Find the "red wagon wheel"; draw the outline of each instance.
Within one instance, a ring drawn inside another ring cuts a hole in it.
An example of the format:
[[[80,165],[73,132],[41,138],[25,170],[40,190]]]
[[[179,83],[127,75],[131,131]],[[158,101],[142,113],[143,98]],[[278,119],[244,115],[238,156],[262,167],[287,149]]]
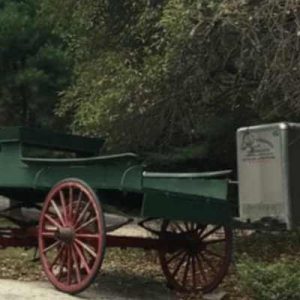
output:
[[[46,198],[40,218],[39,227],[39,250],[43,268],[50,282],[58,289],[64,292],[74,294],[83,290],[88,287],[97,274],[103,259],[105,247],[105,228],[103,215],[99,200],[96,195],[90,187],[82,181],[75,179],[68,179],[60,182],[51,189]]]
[[[159,251],[160,262],[164,273],[168,282],[169,286],[183,292],[197,292],[201,291],[206,293],[211,291],[216,288],[225,276],[230,264],[232,248],[232,230],[226,226],[218,225],[205,225],[193,222],[188,222],[164,221],[161,228],[161,238],[170,240],[169,246]],[[177,241],[184,241],[182,247]]]

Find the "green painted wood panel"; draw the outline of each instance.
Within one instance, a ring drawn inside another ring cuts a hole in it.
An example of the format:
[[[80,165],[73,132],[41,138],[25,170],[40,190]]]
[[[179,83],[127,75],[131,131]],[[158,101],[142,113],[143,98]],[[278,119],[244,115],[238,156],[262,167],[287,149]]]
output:
[[[209,177],[205,178],[192,176],[180,177],[171,177],[172,173],[169,177],[143,177],[143,187],[146,189],[159,190],[173,192],[184,193],[188,195],[195,195],[225,200],[227,197],[228,181],[225,179],[214,179],[214,177],[210,178]]]
[[[142,210],[142,216],[147,217],[170,219],[177,220],[201,222],[207,224],[231,224],[232,219],[230,203],[222,200],[209,197],[193,196],[179,193],[175,193],[151,190],[146,190],[144,197],[144,202]]]
[[[7,142],[1,143],[0,160],[0,187],[9,188],[24,188],[44,190],[48,190],[55,184],[62,179],[74,177],[84,180],[94,189],[114,189],[128,191],[141,191],[142,187],[142,173],[143,169],[137,156],[129,154],[87,158],[71,159],[39,159],[23,158],[19,141]]]

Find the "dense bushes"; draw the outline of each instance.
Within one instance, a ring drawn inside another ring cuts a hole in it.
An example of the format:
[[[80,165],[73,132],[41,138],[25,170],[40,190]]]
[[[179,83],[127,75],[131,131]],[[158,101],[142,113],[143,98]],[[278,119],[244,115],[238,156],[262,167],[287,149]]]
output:
[[[300,300],[300,262],[282,259],[274,263],[258,262],[249,258],[243,260],[243,262],[238,264],[239,277],[242,287],[246,294],[250,295],[253,300]]]
[[[238,283],[238,287],[242,294],[249,296],[247,299],[256,300],[282,300],[287,299],[296,300],[300,299],[300,262],[299,258],[300,250],[300,231],[294,231],[272,232],[259,232],[244,236],[236,236],[235,243],[235,254],[237,262],[237,275],[236,279]]]

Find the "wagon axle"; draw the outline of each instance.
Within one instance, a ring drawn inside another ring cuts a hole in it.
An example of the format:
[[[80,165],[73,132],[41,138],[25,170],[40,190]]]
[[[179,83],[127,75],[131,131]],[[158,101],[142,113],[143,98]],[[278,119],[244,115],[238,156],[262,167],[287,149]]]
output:
[[[124,236],[106,235],[106,243],[107,247],[128,248],[139,248],[147,250],[155,250],[159,251],[163,250],[171,253],[183,248],[188,249],[192,252],[193,251],[200,251],[205,248],[204,242],[198,241],[192,241],[187,238],[183,239],[182,237],[175,239],[174,236],[171,240],[169,237],[154,238],[132,237]]]
[[[121,236],[106,234],[106,247],[111,248],[119,248],[123,249],[130,248],[138,248],[146,250],[156,250],[158,251],[163,250],[172,253],[184,248],[192,253],[206,250],[206,244],[201,241],[193,241],[188,238],[184,239],[182,237],[175,239],[173,235],[171,239],[170,237],[155,238],[133,237],[129,236]],[[0,244],[2,248],[11,247],[37,247],[38,229],[35,227],[29,228],[25,230],[17,228],[12,228],[4,227],[0,229]],[[60,241],[66,244],[70,244],[74,241],[75,235],[73,228],[62,228],[62,227],[56,231],[55,231],[53,235],[57,241]],[[48,246],[52,244],[50,239],[47,243]]]

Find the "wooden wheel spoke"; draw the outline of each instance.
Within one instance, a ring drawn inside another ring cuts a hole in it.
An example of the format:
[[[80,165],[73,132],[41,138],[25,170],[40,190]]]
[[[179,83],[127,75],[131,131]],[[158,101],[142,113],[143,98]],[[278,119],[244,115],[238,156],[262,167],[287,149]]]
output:
[[[221,239],[217,239],[207,240],[203,242],[206,244],[214,244],[219,243],[223,243],[227,240],[224,238],[219,238]]]
[[[76,276],[77,282],[80,282],[81,280],[80,270],[79,268],[78,261],[76,255],[76,254],[73,247],[71,247],[71,252],[73,260],[75,267]]]
[[[73,216],[73,189],[70,185],[69,190],[69,205],[68,203],[69,209],[69,219],[72,220]]]
[[[64,252],[61,258],[61,262],[59,272],[57,275],[57,278],[60,279],[61,279],[61,277],[63,273],[65,265],[67,261],[68,256],[67,253],[67,248],[65,247],[63,252]]]
[[[206,230],[207,226],[208,225],[204,225],[204,227],[202,224],[202,228],[200,224],[198,224],[197,229],[198,234],[201,238],[202,233]]]
[[[66,223],[67,215],[67,211],[65,199],[63,191],[64,190],[60,190],[59,193],[60,201],[62,206],[64,219]]]
[[[55,232],[51,232],[47,231],[49,232],[42,232],[42,236],[44,237],[51,238],[55,238]]]
[[[175,259],[179,257],[181,256],[179,255],[182,255],[185,251],[183,250],[181,250],[177,252],[166,260],[167,264],[169,264]]]
[[[75,231],[77,232],[78,231],[95,222],[96,220],[97,222],[97,217],[93,217],[93,218],[82,224],[78,227],[77,227]]]
[[[62,242],[59,241],[57,241],[53,243],[49,246],[47,248],[43,249],[43,253],[45,253],[51,250],[57,246]]]
[[[99,234],[82,233],[77,233],[76,236],[76,238],[91,239],[98,239],[100,238]]]
[[[81,189],[79,192],[79,194],[78,199],[76,205],[77,203],[75,210],[74,220],[76,220],[78,218],[80,206],[82,201],[82,197],[83,193]]]
[[[207,232],[205,234],[201,236],[201,239],[204,240],[204,239],[218,230],[223,226],[220,225],[218,226],[216,226]]]
[[[173,277],[175,278],[183,263],[188,254],[186,252],[183,257],[182,257],[180,261],[177,265],[175,269],[172,274],[172,278]]]
[[[205,257],[205,255],[200,252],[201,253],[199,253],[203,261],[206,262],[206,263],[211,269],[216,275],[217,273],[217,271],[213,265],[210,261],[210,260]]]
[[[74,245],[75,251],[76,251],[80,259],[80,261],[85,269],[88,275],[91,271],[91,270],[89,266],[88,267],[88,263],[83,253],[79,247],[75,244]]]
[[[88,246],[77,238],[75,238],[75,242],[83,248],[92,256],[95,258],[97,257],[97,254]]]
[[[209,254],[213,256],[217,257],[223,260],[225,257],[219,254],[207,249],[204,250],[204,251]]]
[[[65,246],[61,245],[61,247],[54,259],[50,266],[51,271],[52,270],[54,266],[58,261],[61,257],[61,255],[62,255],[65,248]]]
[[[185,286],[187,280],[187,276],[189,271],[190,261],[190,254],[187,259],[187,264],[186,262],[184,273],[182,282],[182,286]]]
[[[76,228],[86,213],[88,209],[90,206],[90,202],[87,202],[87,203],[82,211],[79,216],[75,223],[75,226]]]
[[[184,224],[187,232],[188,230],[188,232],[191,231],[190,227],[190,223],[188,222],[184,222]]]
[[[72,274],[73,268],[72,259],[71,250],[70,246],[68,246],[67,251],[68,255],[67,253],[68,260],[67,258],[67,281],[68,285],[70,285],[72,280]]]
[[[192,222],[191,228],[192,226],[191,231],[193,231],[193,232],[198,230],[200,225],[198,223],[194,222]]]
[[[50,202],[56,213],[60,221],[63,226],[66,226],[66,224],[61,214],[61,213],[54,200],[52,198],[51,202]]]
[[[179,223],[175,222],[173,222],[172,225],[174,225],[181,233],[185,233],[184,228],[183,230]]]
[[[203,269],[203,265],[201,261],[201,260],[197,254],[196,257],[195,255],[197,261],[199,270],[202,276],[202,277],[206,283],[208,282],[205,272],[204,267]]]
[[[192,280],[193,288],[195,291],[196,287],[196,274],[195,261],[195,257],[193,256],[191,257],[192,269]]]
[[[45,214],[45,218],[51,223],[53,223],[51,224],[57,227],[58,230],[61,226],[61,224],[60,224],[48,214]]]
[[[89,208],[81,221],[81,223],[84,222],[84,223],[88,221],[95,216],[92,217],[93,213]]]

